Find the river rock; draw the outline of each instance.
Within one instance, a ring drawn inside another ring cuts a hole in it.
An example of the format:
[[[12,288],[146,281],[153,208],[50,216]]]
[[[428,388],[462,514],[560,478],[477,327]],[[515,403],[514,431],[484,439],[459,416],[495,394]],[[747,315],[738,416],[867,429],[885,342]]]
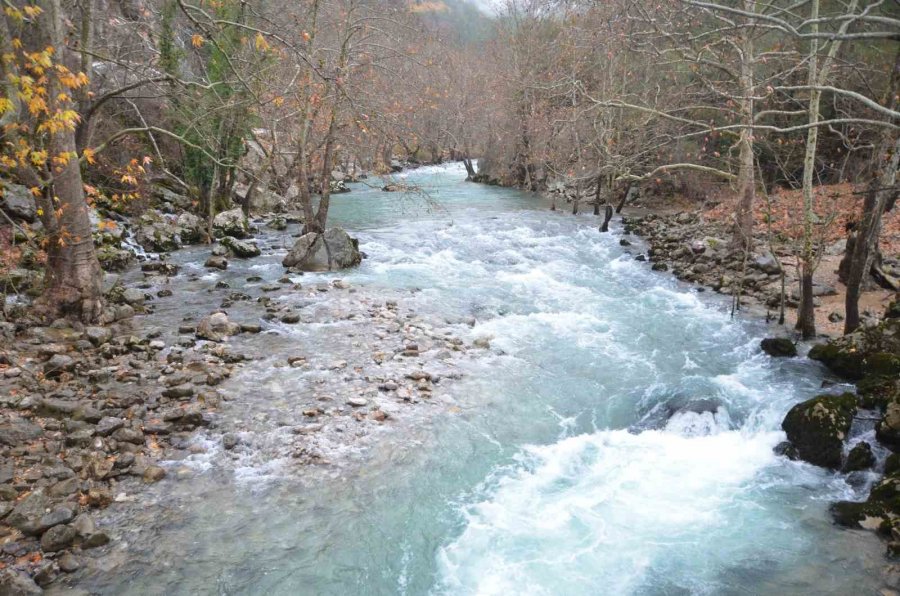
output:
[[[42,529],[49,529],[55,526],[68,523],[74,519],[75,514],[72,508],[67,506],[58,506],[50,512],[41,517],[39,524]]]
[[[216,215],[213,220],[213,229],[217,236],[228,236],[236,238],[245,238],[249,236],[250,232],[249,225],[245,216],[241,208],[235,208],[235,209],[224,211]]]
[[[202,319],[198,325],[196,334],[198,338],[219,342],[230,336],[237,335],[240,331],[240,325],[230,322],[226,314],[219,312],[211,315]]]
[[[228,262],[224,256],[213,255],[208,258],[204,264],[205,267],[213,269],[226,270],[228,266]]]
[[[774,337],[772,338],[766,338],[762,340],[760,346],[763,352],[773,357],[793,357],[797,356],[797,352],[796,347],[792,341],[788,338],[780,337]]]
[[[12,596],[39,596],[44,592],[31,578],[13,568],[0,569],[0,594]]]
[[[85,336],[96,348],[110,341],[112,337],[112,331],[106,327],[93,326],[85,328]]]
[[[799,457],[810,463],[832,469],[838,469],[841,465],[843,443],[850,429],[857,407],[855,395],[848,393],[840,395],[821,395],[795,405],[787,414],[782,424],[789,440],[796,448]]]
[[[137,307],[143,305],[146,299],[144,292],[142,290],[135,288],[128,288],[123,291],[122,298],[126,304]]]
[[[261,250],[257,245],[227,236],[220,240],[222,244],[227,247],[234,256],[241,258],[250,258],[258,256],[261,254]]]
[[[40,426],[23,419],[15,418],[9,421],[0,423],[0,444],[6,445],[12,447],[18,447],[22,446],[30,441],[40,438],[43,434],[43,430]]]
[[[845,473],[862,470],[870,468],[875,464],[876,460],[869,443],[862,441],[852,448],[848,454],[842,470]]]
[[[5,523],[21,531],[25,534],[38,534],[42,527],[40,521],[45,514],[50,503],[49,499],[40,488],[28,494],[25,498],[20,501],[9,515],[5,518]]]
[[[309,233],[302,236],[297,240],[282,263],[284,267],[302,271],[318,271],[335,270],[355,266],[361,262],[361,255],[358,249],[358,241],[350,237],[343,229],[337,227],[328,229],[324,234],[314,233]]]
[[[876,436],[880,442],[884,443],[894,450],[900,447],[900,403],[892,402],[887,405],[885,412],[881,420],[876,426]]]
[[[66,548],[73,544],[77,536],[77,532],[72,526],[66,525],[58,525],[51,528],[44,533],[41,538],[41,548],[46,552],[55,552]]]
[[[3,181],[2,185],[0,185],[0,208],[5,212],[13,219],[22,220],[30,223],[36,220],[37,213],[36,206],[34,197],[28,188],[24,186]]]
[[[781,273],[781,268],[776,258],[772,254],[767,252],[754,258],[752,264],[753,267],[767,274],[772,275]]]
[[[166,470],[158,466],[152,465],[147,467],[142,476],[145,483],[154,483],[159,481],[166,477]]]

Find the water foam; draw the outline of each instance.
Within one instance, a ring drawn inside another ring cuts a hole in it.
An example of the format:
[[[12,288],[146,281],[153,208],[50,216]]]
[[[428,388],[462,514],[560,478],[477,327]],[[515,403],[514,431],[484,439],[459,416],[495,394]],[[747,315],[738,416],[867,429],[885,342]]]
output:
[[[459,537],[439,551],[438,561],[441,577],[439,592],[473,594],[551,594],[628,593],[638,588],[650,569],[663,563],[673,549],[710,555],[704,545],[709,534],[735,532],[727,520],[741,514],[739,510],[756,507],[742,495],[759,471],[777,461],[771,449],[783,436],[777,432],[746,433],[726,430],[727,424],[708,413],[675,419],[666,430],[633,434],[622,430],[604,431],[567,438],[552,445],[526,448],[517,465],[502,472],[484,487],[484,499],[464,509],[466,526]],[[696,425],[708,415],[705,432],[697,432]]]

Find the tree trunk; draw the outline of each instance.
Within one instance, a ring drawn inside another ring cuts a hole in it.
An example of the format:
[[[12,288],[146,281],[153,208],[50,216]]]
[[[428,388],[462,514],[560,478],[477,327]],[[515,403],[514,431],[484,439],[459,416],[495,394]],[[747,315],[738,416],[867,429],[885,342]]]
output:
[[[75,316],[86,322],[96,322],[102,307],[102,274],[91,235],[91,224],[78,159],[69,159],[66,163],[53,169],[53,184],[48,190],[47,201],[52,207],[45,209],[42,219],[48,234],[47,262],[44,291],[40,301],[52,316],[57,314]],[[37,19],[41,26],[41,34],[47,44],[63,52],[63,18],[59,0],[44,2],[46,13]],[[49,136],[50,156],[76,155],[75,132],[66,129]],[[57,82],[49,96],[56,97],[64,91]]]
[[[622,211],[634,187],[634,183],[630,182],[623,193],[622,197],[615,210],[615,213],[618,214]]]
[[[462,161],[463,161],[465,168],[467,172],[467,180],[471,181],[475,178],[476,172],[471,159],[465,156]]]
[[[845,317],[844,334],[851,333],[860,326],[860,317],[858,304],[863,285],[872,267],[877,251],[878,239],[880,235],[883,214],[898,192],[893,188],[896,182],[898,163],[900,159],[900,138],[894,130],[885,128],[882,132],[878,151],[864,202],[862,217],[854,232],[855,237],[852,244],[848,237],[846,263],[846,276]],[[895,55],[895,61],[885,104],[896,111],[900,90],[900,50]]]
[[[808,128],[804,159],[803,182],[803,243],[801,257],[801,301],[798,313],[797,327],[801,332],[803,339],[811,339],[816,335],[813,298],[811,294],[815,255],[813,240],[814,200],[813,179],[816,159],[820,97],[822,93],[815,89],[819,80],[818,61],[818,41],[814,36],[810,41],[810,49],[808,57],[808,83],[811,88],[808,110],[808,121],[811,126]],[[818,33],[818,26],[815,22],[819,14],[819,0],[812,0],[810,18],[814,23],[811,27],[813,36]]]
[[[613,216],[613,209],[611,205],[607,205],[605,209],[605,213],[604,220],[600,228],[600,232],[604,233],[608,231],[610,222]]]
[[[602,176],[598,176],[596,182],[596,187],[594,199],[594,209],[593,214],[598,217],[600,213],[600,201],[602,186]]]
[[[742,54],[740,64],[740,85],[741,93],[740,106],[741,118],[745,128],[741,129],[739,144],[738,199],[736,207],[731,243],[731,250],[747,253],[752,247],[753,222],[753,207],[755,191],[754,143],[752,126],[754,119],[754,65],[753,32],[751,28],[752,22],[746,25],[742,35]],[[755,13],[755,0],[745,0],[745,9]]]

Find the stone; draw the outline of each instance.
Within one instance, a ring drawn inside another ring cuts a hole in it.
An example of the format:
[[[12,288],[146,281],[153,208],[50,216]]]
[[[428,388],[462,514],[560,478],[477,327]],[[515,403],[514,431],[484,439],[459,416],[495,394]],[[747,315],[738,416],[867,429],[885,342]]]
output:
[[[236,238],[245,238],[249,236],[250,231],[248,222],[241,208],[239,207],[217,214],[213,220],[213,229],[217,236],[228,236]]]
[[[65,354],[57,354],[53,356],[43,366],[45,376],[51,378],[56,377],[65,372],[72,371],[75,367],[75,361],[72,357]]]
[[[211,315],[201,320],[197,327],[196,334],[198,338],[218,342],[222,341],[227,337],[235,335],[240,332],[240,325],[230,322],[226,314],[219,312]]]
[[[228,266],[228,260],[223,256],[212,255],[205,261],[204,266],[207,268],[213,269],[226,270]]]
[[[46,552],[55,552],[66,548],[72,545],[77,537],[77,531],[71,525],[58,525],[49,529],[42,535],[40,543],[42,549]]]
[[[845,473],[867,469],[871,468],[875,464],[876,460],[869,443],[862,441],[853,447],[848,454],[842,470]]]
[[[98,347],[110,341],[112,337],[112,332],[109,328],[105,327],[92,326],[85,329],[85,336],[93,345]]]
[[[166,477],[166,470],[157,465],[152,465],[147,467],[142,476],[145,483],[154,483],[159,481]]]
[[[763,352],[773,357],[793,357],[797,356],[797,352],[795,344],[789,338],[779,337],[767,338],[762,340],[760,346]]]
[[[781,273],[782,269],[777,260],[771,253],[767,252],[754,258],[751,266],[767,274],[772,275]]]
[[[125,423],[125,420],[121,418],[105,416],[99,421],[96,428],[96,433],[101,436],[108,436],[117,430],[124,427]]]
[[[137,307],[143,305],[146,299],[144,292],[136,288],[127,288],[122,294],[122,298],[126,304]]]
[[[228,248],[233,255],[240,258],[253,258],[261,255],[261,249],[255,244],[254,244],[227,236],[220,241],[224,246]]]
[[[226,433],[222,438],[222,442],[224,450],[230,450],[236,447],[240,443],[240,439],[237,434],[233,433]]]
[[[357,397],[352,397],[347,400],[347,404],[354,407],[362,407],[367,406],[368,402],[365,398]]]
[[[20,447],[31,441],[39,438],[43,436],[43,430],[40,426],[23,419],[14,419],[10,421],[0,423],[0,444],[6,445],[12,447]]]
[[[321,271],[342,269],[358,265],[361,261],[362,256],[358,249],[358,241],[352,238],[342,229],[337,227],[328,229],[324,234],[312,233],[304,234],[295,243],[282,262],[284,267],[303,271]]]
[[[40,522],[40,527],[43,529],[48,529],[61,524],[65,524],[70,522],[75,518],[75,513],[72,508],[65,506],[60,506],[55,508],[50,512],[41,517]]]
[[[31,578],[13,568],[0,569],[0,594],[11,596],[39,596],[44,592]]]
[[[57,562],[60,570],[66,573],[71,573],[81,568],[81,561],[71,553],[67,552],[60,557]]]
[[[798,404],[791,408],[782,423],[782,427],[786,433],[788,439],[797,450],[799,458],[812,464],[831,469],[839,469],[841,465],[842,449],[857,409],[856,396],[849,393],[838,395],[821,395]]]
[[[34,197],[28,188],[24,186],[10,183],[4,180],[0,186],[0,208],[13,219],[26,221],[30,223],[35,221],[37,214],[37,210]]]

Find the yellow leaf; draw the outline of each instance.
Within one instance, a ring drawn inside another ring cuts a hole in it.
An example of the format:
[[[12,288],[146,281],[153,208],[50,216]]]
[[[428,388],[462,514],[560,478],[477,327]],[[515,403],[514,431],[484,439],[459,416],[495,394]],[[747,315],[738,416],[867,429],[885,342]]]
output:
[[[269,45],[265,38],[261,33],[257,33],[255,40],[255,46],[258,51],[264,51],[268,49]]]
[[[91,148],[87,148],[83,150],[83,154],[84,158],[89,164],[93,165],[95,162],[94,155],[95,157],[95,153]]]
[[[194,34],[191,39],[191,41],[192,45],[196,48],[201,48],[204,43],[204,39],[201,35],[197,34]]]

